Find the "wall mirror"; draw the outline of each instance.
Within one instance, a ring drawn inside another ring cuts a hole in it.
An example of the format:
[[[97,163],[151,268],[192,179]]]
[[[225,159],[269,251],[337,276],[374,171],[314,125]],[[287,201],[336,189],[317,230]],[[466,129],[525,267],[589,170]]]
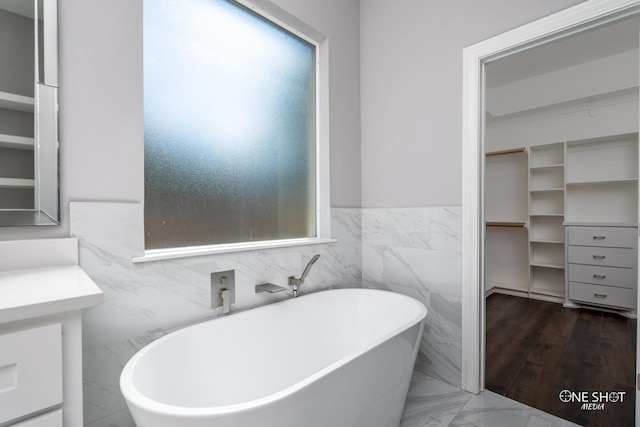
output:
[[[57,50],[57,0],[0,0],[0,28],[2,32],[0,39],[0,226],[55,225],[59,223],[58,150],[58,83]]]

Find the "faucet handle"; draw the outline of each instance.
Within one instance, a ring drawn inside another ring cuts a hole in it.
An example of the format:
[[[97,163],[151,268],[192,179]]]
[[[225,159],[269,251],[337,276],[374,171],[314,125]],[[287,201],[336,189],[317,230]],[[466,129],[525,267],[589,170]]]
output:
[[[288,286],[296,286],[301,285],[304,281],[304,279],[299,279],[294,277],[296,276],[289,276],[288,279]]]

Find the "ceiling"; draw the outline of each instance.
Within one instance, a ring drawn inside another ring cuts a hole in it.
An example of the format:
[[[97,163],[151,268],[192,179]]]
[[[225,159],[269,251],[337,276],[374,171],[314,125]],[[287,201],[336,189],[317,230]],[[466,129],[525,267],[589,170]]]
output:
[[[637,87],[640,71],[638,51],[640,35],[640,18],[636,17],[569,37],[502,58],[486,64],[486,102],[487,112],[494,117],[506,115],[580,99],[601,96],[605,94]]]

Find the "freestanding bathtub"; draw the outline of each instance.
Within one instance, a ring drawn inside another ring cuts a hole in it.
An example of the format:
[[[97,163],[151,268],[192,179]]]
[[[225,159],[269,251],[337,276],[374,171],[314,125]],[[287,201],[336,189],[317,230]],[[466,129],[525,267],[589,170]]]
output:
[[[400,421],[427,310],[421,303],[407,296],[384,291],[363,289],[344,289],[324,291],[250,310],[185,328],[157,340],[141,350],[127,363],[121,375],[120,386],[137,427],[397,427]]]

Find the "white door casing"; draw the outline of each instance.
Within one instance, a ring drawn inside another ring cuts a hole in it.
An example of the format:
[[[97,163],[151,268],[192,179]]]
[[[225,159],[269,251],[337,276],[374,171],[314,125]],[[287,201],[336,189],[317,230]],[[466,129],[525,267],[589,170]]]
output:
[[[640,0],[590,0],[463,49],[463,116],[462,167],[463,171],[462,216],[462,389],[478,394],[484,388],[485,356],[484,267],[484,200],[483,195],[484,181],[484,67],[486,63],[518,52],[640,13]],[[636,414],[640,406],[640,402],[636,393]],[[636,373],[640,363],[637,358]]]

